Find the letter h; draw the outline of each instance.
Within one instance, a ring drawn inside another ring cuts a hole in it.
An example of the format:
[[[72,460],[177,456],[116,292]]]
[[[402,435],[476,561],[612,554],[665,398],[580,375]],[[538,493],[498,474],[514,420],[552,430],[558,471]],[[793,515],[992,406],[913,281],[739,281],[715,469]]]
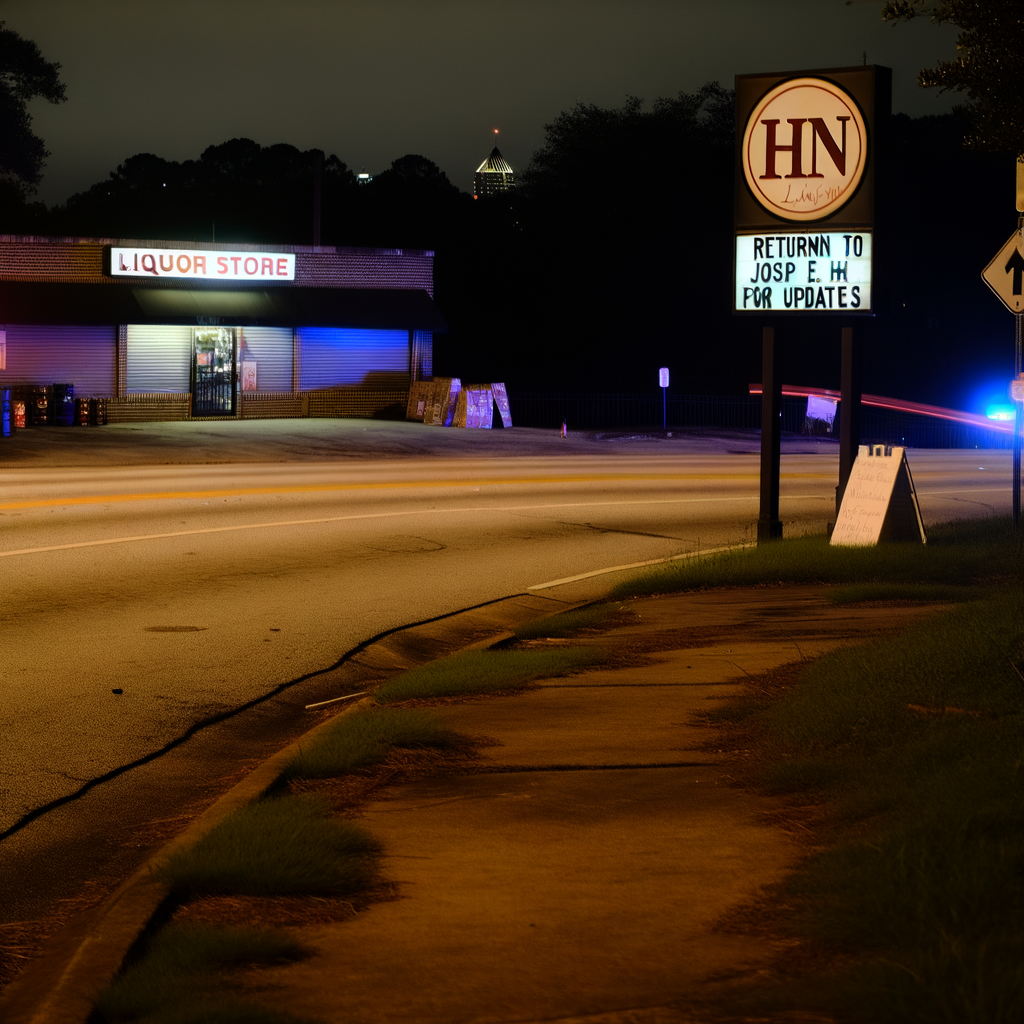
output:
[[[807,118],[791,118],[786,120],[792,127],[792,141],[790,145],[780,145],[777,141],[777,127],[780,123],[779,119],[766,119],[761,122],[766,128],[765,163],[765,172],[759,179],[777,179],[781,176],[776,173],[776,153],[781,152],[791,152],[791,173],[784,177],[789,178],[802,178],[806,177],[802,170],[802,125],[806,122]]]

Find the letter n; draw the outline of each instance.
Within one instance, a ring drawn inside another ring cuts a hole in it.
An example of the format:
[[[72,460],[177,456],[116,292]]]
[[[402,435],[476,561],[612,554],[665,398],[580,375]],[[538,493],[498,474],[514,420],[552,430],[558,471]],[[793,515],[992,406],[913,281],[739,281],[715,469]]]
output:
[[[835,119],[841,122],[841,147],[837,146],[827,127],[823,118],[818,117],[809,119],[812,126],[812,169],[809,177],[824,177],[821,173],[817,172],[817,141],[820,140],[841,175],[846,175],[846,159],[847,123],[850,119],[850,116],[838,117]]]

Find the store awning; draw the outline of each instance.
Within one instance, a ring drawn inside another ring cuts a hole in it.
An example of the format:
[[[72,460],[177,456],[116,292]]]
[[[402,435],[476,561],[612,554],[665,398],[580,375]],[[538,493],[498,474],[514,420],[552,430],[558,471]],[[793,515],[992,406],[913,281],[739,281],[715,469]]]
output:
[[[1,281],[0,286],[0,324],[96,325],[141,324],[272,326],[313,326],[420,330],[444,333],[448,327],[427,291],[418,290],[280,287],[226,289]]]

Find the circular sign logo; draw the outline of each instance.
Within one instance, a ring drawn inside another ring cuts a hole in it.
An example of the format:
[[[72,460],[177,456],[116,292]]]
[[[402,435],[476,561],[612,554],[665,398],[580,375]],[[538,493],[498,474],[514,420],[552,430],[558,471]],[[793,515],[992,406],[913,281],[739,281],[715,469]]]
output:
[[[867,137],[865,122],[855,101],[839,86],[818,78],[797,78],[781,83],[769,91],[755,106],[748,119],[743,136],[741,157],[746,182],[757,202],[770,213],[790,221],[817,221],[833,214],[854,196],[866,167]]]

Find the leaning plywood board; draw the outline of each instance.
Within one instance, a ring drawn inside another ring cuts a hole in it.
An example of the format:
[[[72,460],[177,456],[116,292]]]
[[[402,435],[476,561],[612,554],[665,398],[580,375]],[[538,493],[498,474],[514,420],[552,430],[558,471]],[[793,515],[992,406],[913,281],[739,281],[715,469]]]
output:
[[[495,403],[497,405],[502,424],[504,428],[512,428],[512,421],[507,393],[504,383],[492,383],[492,390]]]
[[[443,425],[443,408],[447,402],[452,379],[435,377],[428,397],[423,421],[427,425]]]
[[[458,378],[452,378],[449,385],[447,399],[442,409],[441,425],[448,427],[452,426],[456,408],[458,395],[461,390],[461,380]]]
[[[830,543],[837,546],[868,546],[887,541],[905,541],[926,543],[926,534],[904,447],[862,446],[852,468]]]
[[[428,396],[431,389],[431,381],[414,381],[410,386],[409,398],[407,406],[406,419],[413,420],[423,420],[426,409]]]
[[[465,428],[467,425],[467,391],[463,389],[457,394],[456,401],[455,412],[453,418],[452,426],[456,428]]]
[[[492,392],[489,386],[481,385],[470,385],[466,388],[467,400],[467,415],[466,424],[467,428],[491,429],[493,418],[493,399]]]

